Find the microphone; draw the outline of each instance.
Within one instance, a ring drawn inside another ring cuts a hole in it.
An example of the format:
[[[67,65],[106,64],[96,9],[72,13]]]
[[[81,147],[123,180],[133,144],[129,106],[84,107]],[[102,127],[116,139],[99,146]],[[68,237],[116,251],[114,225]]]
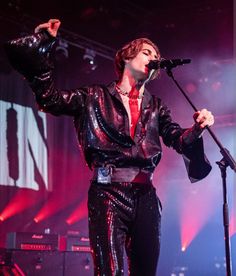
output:
[[[150,70],[155,69],[153,70],[162,69],[169,69],[169,70],[180,65],[189,64],[191,61],[191,59],[173,59],[169,60],[163,59],[161,61],[155,60],[151,60],[147,65],[147,66]]]

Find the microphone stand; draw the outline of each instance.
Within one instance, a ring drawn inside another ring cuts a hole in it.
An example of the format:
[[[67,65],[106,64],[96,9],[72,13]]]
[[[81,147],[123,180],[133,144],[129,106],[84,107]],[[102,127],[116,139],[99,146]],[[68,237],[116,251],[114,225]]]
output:
[[[213,139],[220,149],[220,153],[222,154],[223,158],[219,161],[215,162],[219,167],[221,171],[222,182],[223,186],[223,218],[224,232],[225,248],[226,264],[226,268],[227,276],[232,276],[232,264],[230,250],[230,246],[229,223],[229,214],[227,198],[226,172],[226,170],[228,166],[235,172],[236,172],[236,163],[235,161],[228,150],[222,146],[222,145],[215,135],[213,131],[207,126],[206,128],[212,137]],[[170,64],[169,66],[165,66],[164,70],[165,69],[168,76],[172,79],[183,95],[195,111],[199,111],[198,110],[187,95],[183,90],[177,81],[174,77],[172,72],[171,69],[176,66]]]

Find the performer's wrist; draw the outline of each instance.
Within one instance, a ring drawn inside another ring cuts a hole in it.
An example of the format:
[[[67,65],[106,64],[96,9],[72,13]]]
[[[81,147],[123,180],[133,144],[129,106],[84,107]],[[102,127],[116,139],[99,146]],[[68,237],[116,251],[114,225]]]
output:
[[[184,144],[187,145],[191,145],[193,143],[202,136],[204,129],[199,126],[200,125],[196,123],[190,128],[185,130],[181,137]]]

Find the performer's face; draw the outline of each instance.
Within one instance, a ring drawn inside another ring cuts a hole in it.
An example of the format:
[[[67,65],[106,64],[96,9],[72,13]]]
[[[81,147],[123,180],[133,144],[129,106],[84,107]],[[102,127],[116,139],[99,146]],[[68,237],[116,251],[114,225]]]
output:
[[[144,80],[149,78],[150,71],[147,66],[147,65],[150,61],[151,60],[156,60],[160,58],[155,50],[151,45],[144,43],[140,52],[132,59],[126,61],[126,69],[128,69],[131,73],[135,79],[140,80]]]

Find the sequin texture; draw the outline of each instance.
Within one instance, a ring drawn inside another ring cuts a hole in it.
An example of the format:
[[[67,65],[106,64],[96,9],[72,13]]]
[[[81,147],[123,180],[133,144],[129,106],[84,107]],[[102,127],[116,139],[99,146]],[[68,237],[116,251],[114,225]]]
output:
[[[150,184],[137,184],[125,182],[119,183],[112,183],[107,185],[103,185],[95,182],[92,182],[89,192],[88,200],[90,241],[94,260],[96,276],[107,276],[124,275],[123,262],[123,251],[125,247],[129,262],[130,275],[136,276],[140,275],[154,276],[156,271],[157,262],[159,254],[160,238],[161,206],[154,187]]]

